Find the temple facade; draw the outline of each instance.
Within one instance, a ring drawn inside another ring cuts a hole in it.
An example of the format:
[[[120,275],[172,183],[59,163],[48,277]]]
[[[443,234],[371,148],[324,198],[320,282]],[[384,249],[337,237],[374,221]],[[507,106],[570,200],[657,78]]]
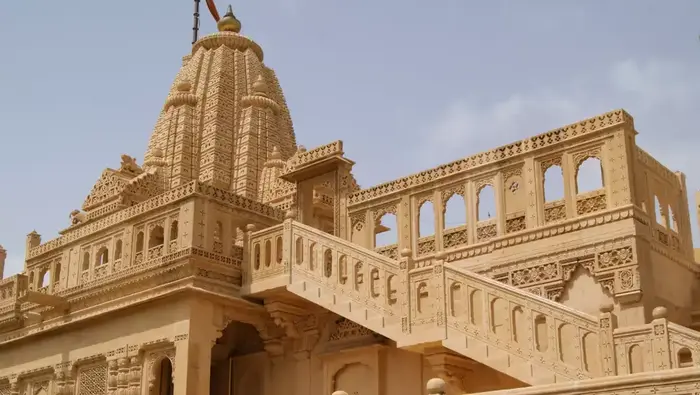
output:
[[[102,173],[59,237],[46,241],[35,231],[26,236],[26,262],[22,273],[2,278],[6,251],[0,247],[0,395],[332,395],[420,395],[506,391],[510,394],[696,394],[700,392],[700,298],[700,271],[691,237],[691,219],[684,174],[667,169],[637,145],[633,117],[620,109],[371,188],[359,188],[340,140],[309,150],[297,144],[289,110],[275,72],[263,63],[262,47],[240,33],[241,24],[230,11],[218,22],[218,32],[198,39],[184,60],[160,113],[141,164],[128,154]],[[585,166],[600,175],[597,186],[583,188],[579,175]],[[546,184],[558,177],[563,188],[555,197]],[[493,212],[483,215],[485,200],[492,200]]]

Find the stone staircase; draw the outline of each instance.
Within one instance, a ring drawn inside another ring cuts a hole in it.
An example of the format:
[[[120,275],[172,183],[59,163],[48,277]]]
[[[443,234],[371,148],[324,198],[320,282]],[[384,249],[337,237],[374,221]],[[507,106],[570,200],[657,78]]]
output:
[[[397,342],[399,347],[419,350],[423,345],[440,343],[445,347],[531,385],[547,384],[636,372],[631,357],[625,357],[635,344],[645,347],[652,359],[641,362],[642,366],[651,366],[650,370],[661,370],[679,366],[676,356],[684,349],[691,350],[694,364],[698,365],[700,333],[674,324],[668,324],[662,314],[649,324],[640,327],[616,329],[611,309],[605,309],[597,318],[519,289],[444,263],[439,255],[435,264],[425,267],[414,267],[410,251],[403,251],[398,261],[292,220],[287,220],[283,224],[252,234],[250,242],[252,269],[249,280],[253,284],[280,284],[283,280],[289,291]]]

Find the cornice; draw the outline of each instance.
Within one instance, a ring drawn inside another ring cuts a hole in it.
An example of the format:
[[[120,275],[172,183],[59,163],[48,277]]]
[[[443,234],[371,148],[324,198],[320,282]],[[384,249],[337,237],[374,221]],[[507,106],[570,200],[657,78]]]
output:
[[[60,248],[64,248],[70,244],[77,242],[125,222],[131,221],[167,206],[184,200],[193,196],[198,196],[214,200],[225,205],[279,222],[283,221],[284,213],[280,210],[266,204],[196,181],[192,181],[186,184],[168,191],[160,195],[135,205],[93,221],[71,228],[62,235],[30,250],[27,257],[30,260],[49,254]]]
[[[251,50],[262,63],[264,56],[263,51],[261,47],[251,39],[238,33],[230,32],[217,32],[203,37],[194,44],[192,48],[192,55],[196,54],[198,50],[202,49],[209,50],[216,49],[222,46],[243,52]]]
[[[126,270],[93,282],[65,290],[56,294],[66,298],[72,311],[65,315],[53,309],[28,303],[23,305],[19,314],[35,311],[43,315],[43,321],[5,334],[0,334],[0,345],[70,324],[76,323],[139,303],[179,291],[194,285],[230,297],[238,297],[241,282],[240,261],[235,265],[228,265],[217,260],[218,255],[194,248],[190,248],[149,261],[130,270]],[[19,319],[15,316],[10,319]]]

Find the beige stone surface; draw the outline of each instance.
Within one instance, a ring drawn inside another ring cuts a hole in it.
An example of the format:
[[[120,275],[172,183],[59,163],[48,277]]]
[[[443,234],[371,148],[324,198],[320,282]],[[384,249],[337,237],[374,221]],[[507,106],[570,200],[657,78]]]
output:
[[[58,237],[45,242],[36,231],[26,236],[26,266],[21,274],[2,278],[6,251],[0,246],[0,395],[138,394],[365,395],[455,394],[503,390],[519,393],[695,393],[700,384],[696,371],[700,361],[697,251],[692,246],[685,176],[668,170],[637,145],[633,118],[623,110],[617,110],[371,188],[359,189],[340,140],[309,150],[298,146],[282,90],[259,45],[241,33],[241,24],[230,11],[218,21],[219,32],[200,38],[185,57],[154,128],[142,164],[123,154],[118,167],[105,169]],[[585,191],[577,179],[583,165],[600,170],[599,186]],[[547,196],[552,177],[560,177],[564,186],[560,199]],[[458,225],[445,221],[454,206],[466,213]],[[495,212],[480,213],[490,194]],[[393,232],[394,241],[378,240]]]

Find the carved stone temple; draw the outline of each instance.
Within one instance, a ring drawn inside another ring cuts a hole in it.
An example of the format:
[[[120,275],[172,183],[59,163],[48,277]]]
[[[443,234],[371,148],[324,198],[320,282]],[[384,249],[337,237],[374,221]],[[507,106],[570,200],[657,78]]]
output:
[[[421,395],[506,391],[510,394],[613,394],[617,395],[700,394],[700,267],[695,261],[685,175],[669,170],[636,145],[634,119],[620,109],[374,187],[360,189],[340,140],[309,150],[298,145],[283,92],[274,71],[264,64],[262,47],[239,33],[240,25],[230,12],[219,23],[219,32],[198,39],[185,59],[160,112],[142,163],[125,154],[101,173],[79,209],[72,212],[58,238],[45,240],[35,231],[26,236],[26,263],[21,274],[0,279],[0,395],[332,395]],[[584,191],[578,175],[586,165],[598,172],[599,184]],[[544,185],[557,177],[564,187],[556,197]],[[481,207],[491,198],[493,210],[484,216]],[[0,247],[0,274],[7,253]]]

